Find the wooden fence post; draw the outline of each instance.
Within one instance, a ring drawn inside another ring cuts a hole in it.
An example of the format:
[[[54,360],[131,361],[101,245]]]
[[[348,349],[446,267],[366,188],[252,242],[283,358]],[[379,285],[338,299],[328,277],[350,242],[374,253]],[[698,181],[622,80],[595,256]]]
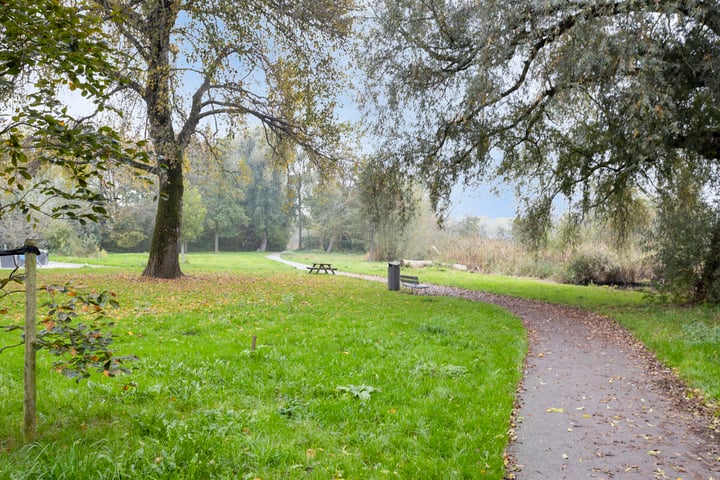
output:
[[[37,261],[36,253],[27,251],[25,255],[25,270],[26,274],[25,283],[25,331],[24,381],[24,438],[26,443],[34,441],[36,434],[36,329],[37,317],[36,313],[37,293],[37,283],[36,279]],[[26,240],[25,247],[36,247],[36,243],[32,240]]]

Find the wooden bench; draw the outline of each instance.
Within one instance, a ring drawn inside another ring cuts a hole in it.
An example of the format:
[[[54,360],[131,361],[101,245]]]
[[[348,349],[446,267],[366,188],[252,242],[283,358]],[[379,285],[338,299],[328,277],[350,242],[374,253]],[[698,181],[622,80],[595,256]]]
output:
[[[422,290],[427,288],[429,286],[419,282],[418,276],[402,275],[401,273],[400,278],[400,285],[417,291]]]
[[[327,274],[331,273],[334,275],[337,268],[332,267],[332,265],[328,263],[315,263],[311,267],[306,267],[310,273],[314,273],[319,274],[320,270]]]

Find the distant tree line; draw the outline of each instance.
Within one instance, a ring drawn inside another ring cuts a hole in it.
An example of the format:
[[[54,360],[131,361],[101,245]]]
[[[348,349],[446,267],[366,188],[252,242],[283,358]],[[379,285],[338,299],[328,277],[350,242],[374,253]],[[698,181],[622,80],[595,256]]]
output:
[[[319,173],[308,165],[309,159],[299,151],[284,152],[273,148],[267,142],[261,128],[241,138],[228,138],[217,141],[214,145],[195,143],[189,148],[185,161],[183,215],[179,251],[280,251],[288,247],[332,251],[375,252],[376,258],[396,258],[403,234],[404,223],[409,217],[408,206],[415,194],[411,192],[404,197],[388,189],[389,174],[373,171],[368,162],[348,158],[347,168],[336,169],[332,175]],[[47,219],[33,228],[19,211],[0,217],[1,242],[11,246],[18,245],[29,236],[40,237],[42,243],[52,254],[88,256],[104,252],[148,252],[151,246],[158,195],[153,183],[121,166],[107,169],[102,182],[97,183],[108,215],[93,224],[67,218]],[[92,208],[88,202],[79,210]]]

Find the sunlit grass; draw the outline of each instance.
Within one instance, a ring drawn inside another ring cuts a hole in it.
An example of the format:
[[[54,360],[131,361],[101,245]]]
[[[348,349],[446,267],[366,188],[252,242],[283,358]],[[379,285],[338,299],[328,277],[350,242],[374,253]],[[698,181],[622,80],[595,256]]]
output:
[[[114,313],[117,355],[134,354],[140,357],[132,376],[113,378],[97,377],[79,384],[48,371],[51,358],[41,353],[39,372],[39,442],[22,447],[22,354],[16,350],[0,353],[0,478],[318,478],[502,478],[509,417],[527,343],[520,322],[498,308],[456,299],[419,296],[388,291],[383,285],[339,276],[308,275],[254,254],[190,255],[183,267],[187,277],[175,282],[140,279],[140,255],[107,256],[104,268],[40,271],[40,283],[73,283],[118,292],[121,308]]]

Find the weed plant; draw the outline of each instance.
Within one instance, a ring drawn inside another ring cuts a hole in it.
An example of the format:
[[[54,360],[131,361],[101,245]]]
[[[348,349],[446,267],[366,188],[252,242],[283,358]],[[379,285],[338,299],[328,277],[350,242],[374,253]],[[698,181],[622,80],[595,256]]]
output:
[[[185,278],[177,281],[156,281],[139,278],[141,256],[112,254],[102,260],[107,267],[72,270],[41,270],[40,282],[67,282],[117,292],[121,307],[115,313],[115,353],[138,355],[132,376],[109,378],[98,376],[76,383],[50,371],[51,357],[39,355],[39,441],[22,445],[22,352],[17,349],[0,353],[0,479],[207,479],[211,478],[270,479],[307,478],[407,479],[504,478],[503,456],[513,401],[526,349],[525,334],[519,321],[498,308],[458,299],[430,297],[388,291],[382,284],[338,276],[310,275],[264,259],[258,254],[210,255],[189,255]],[[11,305],[9,315],[20,316],[20,305]]]

